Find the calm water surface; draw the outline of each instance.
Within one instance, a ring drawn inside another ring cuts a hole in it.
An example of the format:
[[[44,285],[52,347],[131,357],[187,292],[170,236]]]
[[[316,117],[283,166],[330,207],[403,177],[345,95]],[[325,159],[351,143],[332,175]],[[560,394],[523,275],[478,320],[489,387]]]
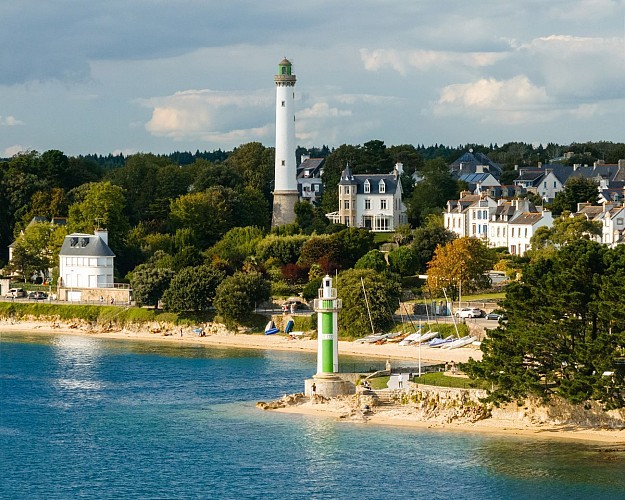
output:
[[[255,401],[274,399],[285,393],[302,391],[303,379],[315,372],[315,356],[307,354],[147,344],[80,337],[2,334],[0,345],[0,497],[8,499],[33,498],[245,498],[377,499],[412,498],[443,499],[552,498],[625,499],[625,453],[609,446],[370,426],[341,423],[325,418],[276,414],[255,409]]]

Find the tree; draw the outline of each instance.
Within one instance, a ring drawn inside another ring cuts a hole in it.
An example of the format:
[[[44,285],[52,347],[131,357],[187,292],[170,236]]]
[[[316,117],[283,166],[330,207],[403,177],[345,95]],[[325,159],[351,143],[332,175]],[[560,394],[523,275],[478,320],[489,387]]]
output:
[[[217,256],[227,262],[236,267],[240,267],[248,256],[254,255],[259,242],[263,239],[264,234],[262,230],[256,227],[236,227],[227,232],[207,253]]]
[[[578,240],[549,255],[537,259],[525,267],[522,279],[509,285],[503,305],[509,320],[492,332],[482,344],[483,358],[481,362],[470,363],[467,369],[473,376],[486,379],[493,384],[492,400],[499,401],[521,399],[531,394],[547,398],[554,393],[576,404],[590,399],[602,401],[608,409],[625,406],[624,392],[625,371],[618,369],[617,360],[625,340],[625,317],[622,300],[625,257],[623,248],[611,249],[589,240]]]
[[[565,184],[563,190],[556,194],[554,201],[551,205],[551,209],[554,215],[559,215],[566,211],[573,212],[577,212],[577,207],[578,203],[589,203],[593,205],[598,203],[598,195],[597,184],[591,179],[575,176],[568,179]]]
[[[490,286],[490,280],[486,272],[491,269],[496,260],[494,253],[481,241],[472,237],[463,237],[454,240],[444,246],[439,246],[435,251],[434,257],[428,264],[428,285],[432,291],[440,292],[445,289],[450,292],[452,300],[461,296],[462,291],[473,291]]]
[[[160,267],[156,264],[151,262],[147,262],[136,267],[131,274],[130,278],[130,282],[137,305],[142,306],[146,305],[158,308],[158,304],[164,293],[168,288],[175,273],[170,268]]]
[[[427,161],[423,171],[423,180],[414,186],[411,198],[407,202],[407,213],[409,220],[413,226],[418,226],[422,224],[428,214],[440,212],[449,199],[453,199],[458,197],[459,191],[457,182],[451,175],[447,165],[443,159],[439,159]]]
[[[353,267],[357,260],[374,248],[374,241],[375,235],[371,231],[360,228],[351,227],[332,235],[331,239],[337,242],[339,255],[337,262],[339,262],[342,268],[346,268]]]
[[[240,146],[234,149],[225,162],[227,166],[236,169],[239,174],[243,179],[245,185],[260,191],[264,195],[266,199],[270,199],[270,194],[271,188],[270,184],[274,173],[274,152],[273,148],[265,148],[260,142],[252,142]]]
[[[65,227],[59,226],[54,226],[46,222],[32,222],[25,229],[23,234],[16,240],[13,250],[13,259],[11,263],[11,268],[21,274],[25,280],[37,275],[48,276],[50,270],[58,265],[58,256],[66,231]]]
[[[370,251],[358,260],[354,266],[354,269],[371,269],[379,273],[384,273],[387,269],[387,263],[383,253],[376,249]]]
[[[216,293],[216,289],[225,277],[225,273],[211,266],[203,265],[195,267],[187,267],[181,270],[171,281],[162,298],[165,310],[176,312],[191,311],[204,311],[210,308]]]
[[[279,265],[285,265],[289,263],[296,263],[301,253],[303,247],[310,238],[304,235],[281,236],[269,235],[257,243],[256,254],[259,259],[266,262],[270,261]]]
[[[323,268],[325,273],[330,273],[337,269],[341,260],[341,245],[340,240],[331,235],[310,236],[301,249],[301,253],[297,262],[300,266],[309,267],[314,264],[318,264]]]
[[[391,250],[388,255],[389,262],[391,271],[400,275],[401,276],[412,276],[417,272],[419,263],[418,257],[412,248],[408,246],[401,246],[401,247]]]
[[[245,321],[254,310],[258,303],[269,299],[270,295],[270,284],[257,272],[246,273],[240,272],[236,272],[235,274],[224,279],[217,288],[214,303],[216,309],[226,325],[230,327]]]
[[[560,217],[555,219],[551,227],[544,226],[539,228],[530,240],[531,248],[528,252],[529,256],[533,258],[543,254],[553,252],[557,249],[571,242],[581,239],[589,239],[602,235],[602,227],[600,222],[588,220],[584,215],[571,217],[566,212]]]
[[[456,238],[456,233],[446,229],[441,225],[431,225],[427,225],[416,229],[413,233],[413,241],[411,245],[413,251],[416,257],[417,261],[416,269],[418,273],[426,273],[427,265],[432,259],[435,251],[438,246],[445,246]]]
[[[230,188],[214,187],[204,192],[195,192],[184,195],[171,202],[170,225],[174,230],[186,228],[190,230],[194,244],[203,249],[212,245],[218,241],[223,234],[233,227],[236,195]]]
[[[68,228],[69,232],[76,232],[93,233],[96,227],[103,227],[108,229],[109,239],[109,246],[117,253],[123,248],[125,239],[129,230],[129,222],[124,212],[125,208],[125,197],[122,188],[107,181],[82,186],[79,192],[77,201],[69,207]]]
[[[343,336],[358,338],[371,333],[373,321],[373,331],[384,331],[393,325],[393,314],[399,306],[399,300],[401,292],[401,288],[398,282],[384,274],[368,269],[352,269],[339,274],[336,283],[338,297],[342,299],[343,307],[339,315],[339,333]]]

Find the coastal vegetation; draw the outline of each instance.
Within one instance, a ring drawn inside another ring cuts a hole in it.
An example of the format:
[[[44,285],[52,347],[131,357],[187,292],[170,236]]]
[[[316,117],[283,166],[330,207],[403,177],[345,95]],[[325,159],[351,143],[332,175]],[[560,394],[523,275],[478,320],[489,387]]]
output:
[[[464,368],[472,377],[490,382],[493,388],[489,398],[496,402],[521,400],[530,395],[547,399],[552,395],[560,396],[574,403],[596,400],[604,404],[606,408],[622,408],[625,404],[625,285],[625,245],[609,248],[585,238],[571,242],[552,252],[541,254],[523,268],[522,278],[508,285],[506,297],[502,302],[508,319],[492,330],[482,343],[483,359],[479,362],[471,361]]]

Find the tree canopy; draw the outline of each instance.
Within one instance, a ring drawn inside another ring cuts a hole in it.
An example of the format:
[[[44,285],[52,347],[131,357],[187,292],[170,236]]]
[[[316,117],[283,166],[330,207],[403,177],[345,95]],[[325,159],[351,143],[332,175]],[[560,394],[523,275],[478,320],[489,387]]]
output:
[[[401,290],[399,283],[393,278],[370,269],[352,269],[340,273],[335,283],[338,296],[342,299],[343,307],[339,315],[339,335],[357,338],[372,334],[371,321],[375,332],[384,332],[393,325],[393,314],[398,309]]]
[[[463,292],[469,292],[490,286],[490,279],[485,273],[492,268],[496,260],[494,252],[481,241],[472,237],[463,237],[451,241],[445,245],[436,248],[433,259],[428,263],[428,285],[433,292],[441,292],[444,288],[451,296],[452,300],[458,297]]]
[[[466,369],[473,375],[492,382],[494,389],[490,398],[497,401],[521,399],[531,394],[546,397],[556,394],[576,403],[591,399],[602,401],[609,409],[625,406],[623,351],[625,344],[625,304],[622,299],[625,292],[625,246],[610,249],[595,242],[582,239],[571,243],[552,254],[537,259],[526,266],[521,280],[510,284],[503,304],[508,320],[492,331],[482,344],[483,358],[481,362],[471,362]]]

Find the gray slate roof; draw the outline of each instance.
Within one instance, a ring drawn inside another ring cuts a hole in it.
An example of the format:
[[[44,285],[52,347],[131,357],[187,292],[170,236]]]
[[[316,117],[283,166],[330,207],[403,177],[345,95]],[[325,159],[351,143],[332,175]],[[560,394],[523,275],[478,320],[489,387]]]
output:
[[[392,174],[361,174],[353,175],[349,166],[347,166],[343,171],[339,185],[357,185],[357,194],[388,194],[390,195],[395,194],[398,186],[398,179]],[[379,184],[381,180],[384,180],[385,186],[385,193],[379,193]],[[370,189],[369,193],[364,193],[364,186],[367,179],[370,184]]]
[[[115,257],[115,255],[107,244],[98,236],[90,234],[73,233],[65,237],[65,238],[59,254],[61,256],[106,257]]]

